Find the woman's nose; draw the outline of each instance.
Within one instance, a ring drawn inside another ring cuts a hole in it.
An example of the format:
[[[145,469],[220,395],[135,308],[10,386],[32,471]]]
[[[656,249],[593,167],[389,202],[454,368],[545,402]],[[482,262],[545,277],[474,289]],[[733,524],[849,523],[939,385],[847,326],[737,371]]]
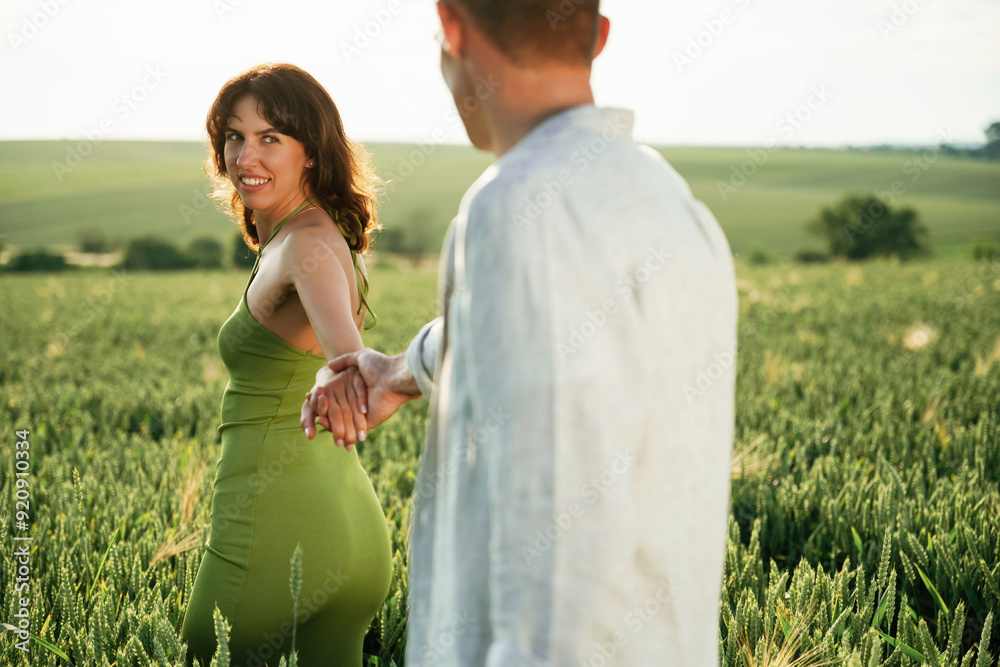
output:
[[[245,168],[255,163],[256,161],[256,149],[252,146],[251,142],[244,142],[236,162],[237,166]]]

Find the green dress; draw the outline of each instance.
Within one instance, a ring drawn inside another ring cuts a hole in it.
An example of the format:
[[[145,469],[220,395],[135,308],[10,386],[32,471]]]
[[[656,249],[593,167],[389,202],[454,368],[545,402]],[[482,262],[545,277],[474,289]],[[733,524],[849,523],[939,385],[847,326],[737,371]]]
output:
[[[188,644],[188,665],[200,660],[207,667],[217,647],[212,612],[216,604],[231,627],[229,647],[233,667],[277,667],[281,654],[291,655],[293,607],[289,583],[290,561],[297,543],[302,547],[302,578],[295,643],[300,667],[361,666],[363,641],[369,624],[388,594],[392,573],[390,537],[384,513],[357,453],[336,446],[330,434],[317,423],[317,435],[310,441],[300,426],[300,408],[326,358],[292,346],[258,322],[247,309],[246,294],[259,266],[260,253],[238,307],[220,329],[217,344],[230,376],[221,404],[221,455],[217,465],[211,514],[211,530],[183,620],[182,636]],[[306,202],[277,226],[274,232],[306,206]]]

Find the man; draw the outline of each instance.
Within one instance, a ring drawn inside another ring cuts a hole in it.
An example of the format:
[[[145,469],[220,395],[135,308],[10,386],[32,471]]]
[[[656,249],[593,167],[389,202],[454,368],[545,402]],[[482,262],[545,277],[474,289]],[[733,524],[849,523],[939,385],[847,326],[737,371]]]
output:
[[[424,666],[604,665],[706,667],[718,665],[718,612],[729,511],[729,483],[734,414],[737,296],[730,248],[716,220],[660,154],[631,140],[632,112],[595,107],[590,82],[591,63],[603,48],[610,28],[595,0],[443,0],[437,4],[443,28],[442,71],[474,145],[499,157],[466,193],[443,247],[439,282],[441,316],[424,327],[403,354],[391,358],[369,349],[334,360],[320,375],[303,408],[303,426],[313,438],[316,417],[349,446],[355,442],[351,411],[364,411],[371,429],[404,402],[422,395],[430,397],[427,442],[420,466],[410,539],[408,664]],[[341,372],[355,365],[365,381],[355,397]],[[493,91],[477,104],[464,104],[485,81]]]

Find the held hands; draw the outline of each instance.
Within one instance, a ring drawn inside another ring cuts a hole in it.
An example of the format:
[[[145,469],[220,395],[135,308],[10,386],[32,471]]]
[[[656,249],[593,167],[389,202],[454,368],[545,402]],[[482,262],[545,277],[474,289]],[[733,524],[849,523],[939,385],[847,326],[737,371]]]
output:
[[[315,420],[332,433],[338,446],[345,446],[348,451],[353,450],[356,441],[364,441],[368,430],[377,426],[387,419],[404,403],[420,396],[419,389],[405,362],[405,355],[390,357],[368,348],[336,358],[318,371],[315,386],[306,396],[301,413],[301,425],[310,440],[316,435]]]
[[[317,419],[324,428],[331,432],[338,446],[345,446],[351,451],[356,441],[365,439],[368,426],[365,414],[367,410],[367,387],[356,366],[337,373],[332,372],[328,364],[318,371],[313,389],[308,392],[301,410],[301,425],[310,440],[316,435],[315,423]]]

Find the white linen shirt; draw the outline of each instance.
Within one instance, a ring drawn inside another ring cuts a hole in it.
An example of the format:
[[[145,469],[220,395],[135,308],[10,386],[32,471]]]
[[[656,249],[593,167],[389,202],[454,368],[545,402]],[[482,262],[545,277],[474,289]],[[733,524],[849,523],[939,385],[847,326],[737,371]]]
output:
[[[409,541],[409,607],[407,665],[429,667],[618,666],[718,667],[719,609],[729,511],[738,304],[731,248],[715,218],[661,155],[632,141],[633,112],[584,104],[551,116],[493,164],[467,192],[445,240],[439,278],[439,317],[424,327],[407,349],[406,360],[430,404],[426,445],[419,469]]]

